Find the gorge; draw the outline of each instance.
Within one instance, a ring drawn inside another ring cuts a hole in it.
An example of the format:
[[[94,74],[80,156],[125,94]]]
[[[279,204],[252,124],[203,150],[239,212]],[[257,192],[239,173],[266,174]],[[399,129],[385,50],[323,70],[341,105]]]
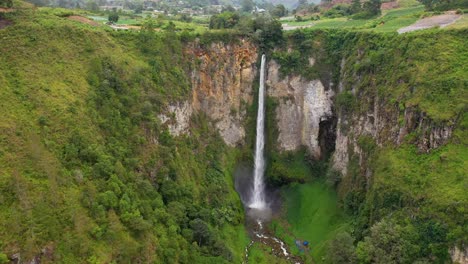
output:
[[[294,260],[303,263],[438,263],[467,261],[466,196],[467,177],[466,60],[468,52],[466,29],[433,30],[400,34],[331,30],[296,30],[272,40],[270,35],[247,35],[228,31],[186,35],[168,30],[131,32],[111,31],[82,24],[42,10],[26,11],[8,17],[13,25],[0,30],[0,77],[2,118],[0,125],[0,261],[28,263],[240,263],[288,263]],[[257,243],[250,244],[249,228],[245,213],[249,208],[269,208],[271,202],[264,197],[272,188],[280,202],[273,202],[271,220],[263,226]],[[235,174],[246,175],[250,180],[245,186],[237,181]],[[266,237],[278,240],[276,246],[261,241]],[[278,258],[271,250],[279,252],[290,258]]]

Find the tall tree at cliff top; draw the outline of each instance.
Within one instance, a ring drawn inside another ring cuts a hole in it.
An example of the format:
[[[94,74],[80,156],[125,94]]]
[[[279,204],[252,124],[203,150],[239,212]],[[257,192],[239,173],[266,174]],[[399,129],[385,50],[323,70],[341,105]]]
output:
[[[254,6],[254,2],[251,0],[242,0],[241,6],[241,10],[244,12],[251,12],[253,10]]]

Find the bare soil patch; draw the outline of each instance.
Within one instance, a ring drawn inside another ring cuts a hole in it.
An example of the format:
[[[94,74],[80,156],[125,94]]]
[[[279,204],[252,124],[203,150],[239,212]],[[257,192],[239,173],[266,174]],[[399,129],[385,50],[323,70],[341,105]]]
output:
[[[0,29],[2,29],[12,24],[12,21],[0,18]]]
[[[16,11],[12,8],[4,8],[0,7],[0,13],[6,13]]]
[[[68,19],[79,22],[93,26],[98,26],[101,25],[97,22],[87,18],[81,16],[77,16],[75,15],[73,16],[69,16]]]
[[[283,30],[287,31],[291,30],[300,29],[306,28],[314,26],[314,23],[310,23],[308,24],[297,26],[290,25],[286,24],[282,24],[282,26]]]
[[[425,29],[439,26],[440,27],[444,27],[449,25],[453,23],[461,17],[461,15],[459,15],[455,14],[451,12],[446,14],[424,18],[411,25],[407,27],[401,28],[398,31],[398,33],[402,33],[409,32],[417,30]]]
[[[141,28],[141,26],[125,25],[110,25],[110,27],[116,30],[140,30]]]

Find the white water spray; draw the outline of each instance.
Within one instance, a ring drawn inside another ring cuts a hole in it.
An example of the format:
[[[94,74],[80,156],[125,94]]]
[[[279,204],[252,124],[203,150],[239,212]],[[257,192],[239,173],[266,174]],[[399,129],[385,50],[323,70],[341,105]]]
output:
[[[265,113],[264,100],[264,94],[265,86],[264,88],[265,76],[265,64],[266,58],[263,53],[261,60],[260,83],[259,91],[258,108],[256,130],[256,142],[254,166],[254,182],[251,199],[249,206],[250,208],[259,209],[266,209],[265,192],[265,188],[263,180],[264,173],[265,169],[264,150],[264,117]]]

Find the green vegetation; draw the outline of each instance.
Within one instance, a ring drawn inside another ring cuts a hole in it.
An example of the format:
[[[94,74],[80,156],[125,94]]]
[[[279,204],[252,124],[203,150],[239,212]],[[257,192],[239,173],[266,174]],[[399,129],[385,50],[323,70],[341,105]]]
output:
[[[362,20],[339,18],[319,20],[312,29],[296,31],[283,35],[279,21],[260,16],[256,18],[238,16],[230,10],[211,18],[213,31],[205,32],[209,20],[187,23],[190,19],[180,16],[183,21],[121,16],[117,23],[140,25],[141,31],[116,31],[70,20],[68,16],[84,13],[65,9],[25,8],[1,16],[13,24],[0,30],[0,88],[0,223],[0,263],[5,263],[12,254],[20,252],[22,259],[30,260],[45,248],[51,251],[55,262],[76,263],[86,261],[92,263],[240,263],[249,240],[243,224],[244,216],[240,200],[234,190],[232,172],[237,160],[250,158],[254,129],[247,129],[248,144],[242,149],[227,148],[208,118],[202,114],[195,114],[190,121],[190,136],[173,137],[158,117],[170,104],[190,97],[189,65],[193,65],[184,54],[185,44],[196,39],[201,50],[213,42],[234,43],[246,35],[258,44],[259,50],[280,63],[282,76],[296,74],[308,79],[320,79],[324,84],[341,83],[344,90],[335,96],[336,111],[344,118],[367,113],[377,102],[383,111],[378,114],[404,124],[404,110],[409,109],[422,113],[434,125],[455,127],[449,144],[423,154],[416,148],[418,137],[427,132],[415,129],[397,147],[384,140],[378,144],[369,134],[351,135],[350,156],[347,176],[329,168],[328,161],[312,161],[304,150],[293,153],[277,153],[274,143],[277,137],[274,111],[277,101],[267,100],[267,177],[270,184],[281,188],[285,202],[283,217],[272,221],[271,229],[307,262],[357,263],[428,262],[444,263],[449,259],[448,250],[454,246],[466,245],[468,230],[465,217],[468,202],[466,194],[468,164],[466,107],[467,103],[467,29],[433,30],[397,35],[394,30],[417,21],[424,9],[407,0],[408,7],[389,11],[376,19]],[[267,246],[255,244],[250,251],[251,263],[276,263]],[[294,239],[309,240],[311,252],[300,253],[294,243]],[[355,5],[353,11],[339,7],[330,12],[356,13],[359,8]],[[381,138],[389,138],[396,132],[381,130]],[[252,1],[244,1],[244,9],[251,9]],[[313,67],[309,62],[309,56],[317,59]],[[256,104],[248,109],[251,117]],[[107,20],[105,13],[97,17]],[[278,7],[278,17],[284,12]]]
[[[322,180],[315,179],[308,183],[299,185],[298,184],[287,187],[284,191],[286,214],[287,221],[291,225],[289,229],[293,234],[295,239],[306,240],[310,242],[310,253],[316,260],[320,260],[325,256],[328,241],[334,237],[339,232],[347,228],[346,220],[342,211],[338,206],[336,192],[328,187]],[[291,247],[296,247],[294,241],[287,240]]]
[[[24,9],[4,16],[14,24],[0,31],[2,41],[0,67],[1,104],[0,139],[0,250],[9,256],[20,251],[22,259],[31,259],[45,247],[50,248],[55,261],[66,263],[92,262],[97,263],[173,262],[220,263],[240,262],[248,239],[243,226],[243,214],[240,201],[234,190],[231,177],[238,151],[226,147],[204,115],[195,116],[191,122],[191,137],[172,137],[157,117],[171,102],[188,97],[189,83],[185,73],[187,63],[182,53],[182,43],[178,35],[171,31],[157,33],[152,30],[137,32],[117,32],[76,22],[41,10]]]
[[[266,173],[268,180],[272,184],[278,186],[294,182],[305,182],[311,173],[310,163],[307,160],[307,154],[305,150],[294,153],[290,152],[286,153],[271,153],[269,157],[268,162]]]
[[[432,10],[441,11],[446,10],[455,9],[459,8],[464,9],[468,8],[468,1],[466,0],[454,0],[450,1],[432,0],[420,0],[421,3],[424,4],[427,10]]]
[[[294,21],[281,21],[291,26],[309,26],[313,29],[343,29],[364,31],[387,32],[395,32],[399,29],[410,25],[417,21],[424,13],[424,6],[420,5],[413,6],[383,11],[382,15],[374,18],[366,19],[354,19],[351,17],[341,17],[351,12],[347,8],[343,10],[344,7],[336,7],[345,13],[338,16],[331,16],[332,18],[325,19],[321,18],[321,20],[296,22]]]
[[[119,19],[119,15],[115,12],[114,12],[110,14],[109,13],[108,20],[108,21],[113,23],[117,23]]]
[[[347,58],[346,63],[346,77],[343,81],[346,93],[338,96],[338,105],[348,107],[352,106],[352,97],[349,93],[352,87],[362,96],[378,94],[392,104],[397,104],[407,107],[416,107],[436,122],[447,121],[456,117],[466,107],[467,99],[465,69],[464,62],[468,56],[464,36],[468,30],[439,31],[435,30],[402,35],[392,34],[380,34],[361,32],[335,31],[325,31],[309,29],[293,32],[287,35],[289,42],[295,45],[297,51],[286,53],[280,50],[274,56],[282,66],[284,74],[303,74],[308,67],[307,55],[316,57],[318,61],[325,61],[337,67],[343,57]],[[321,79],[325,78],[326,70],[331,66],[323,65],[317,65],[312,67]],[[365,111],[368,106],[365,102],[360,102],[357,111]],[[295,56],[296,52],[307,56],[298,57],[297,60],[282,56]],[[357,74],[363,77],[361,82],[355,83],[353,77]],[[319,52],[324,49],[328,50],[328,56]],[[359,51],[363,55],[354,56]],[[333,76],[337,82],[338,75]]]
[[[381,7],[381,0],[373,0],[367,1],[362,4],[359,0],[354,0],[351,5],[345,4],[341,4],[335,5],[331,8],[322,12],[324,17],[331,18],[343,17],[352,15],[352,19],[368,19],[377,16],[381,14],[380,5]]]
[[[232,28],[238,24],[240,19],[239,14],[232,12],[223,12],[222,14],[216,15],[211,16],[210,21],[209,28],[212,29],[217,29]]]
[[[466,71],[468,48],[466,41],[467,29],[451,30],[430,30],[401,35],[393,33],[378,33],[338,30],[319,30],[313,28],[286,33],[288,49],[276,49],[273,58],[280,63],[283,75],[297,74],[306,78],[310,67],[325,84],[331,79],[335,84],[340,82],[344,90],[335,97],[336,107],[342,118],[348,119],[374,111],[375,99],[383,111],[378,114],[389,117],[395,115],[403,126],[405,109],[411,109],[423,114],[434,125],[456,126],[452,138],[447,145],[423,154],[416,146],[419,139],[425,132],[417,129],[408,135],[398,148],[388,141],[391,131],[379,130],[381,142],[377,145],[373,136],[359,133],[353,140],[360,149],[360,153],[354,152],[354,146],[350,146],[350,157],[346,176],[331,169],[322,173],[326,178],[326,183],[338,192],[337,202],[345,214],[339,224],[328,229],[321,226],[321,218],[311,221],[313,214],[327,208],[326,204],[314,205],[313,200],[328,201],[323,197],[327,185],[310,187],[310,183],[285,187],[285,207],[288,223],[274,224],[278,235],[287,241],[298,238],[307,233],[319,234],[318,228],[325,231],[319,236],[320,246],[317,255],[311,252],[315,262],[350,263],[409,263],[420,262],[443,263],[449,261],[449,248],[466,244],[468,228],[464,219],[468,202],[465,190],[468,183],[464,175],[467,168],[468,152],[466,148],[466,118],[464,114],[468,102]],[[397,18],[399,14],[412,14],[423,10],[419,7],[390,11],[385,16]],[[315,58],[316,63],[312,68],[308,63],[309,56]],[[341,127],[348,134],[352,122]],[[293,172],[297,165],[286,163]],[[285,156],[279,159],[283,162],[287,160]],[[345,68],[338,68],[342,62]],[[325,72],[335,72],[331,76]]]
[[[3,6],[7,7],[9,8],[13,6],[13,1],[11,0],[1,0],[0,3],[0,7]]]

